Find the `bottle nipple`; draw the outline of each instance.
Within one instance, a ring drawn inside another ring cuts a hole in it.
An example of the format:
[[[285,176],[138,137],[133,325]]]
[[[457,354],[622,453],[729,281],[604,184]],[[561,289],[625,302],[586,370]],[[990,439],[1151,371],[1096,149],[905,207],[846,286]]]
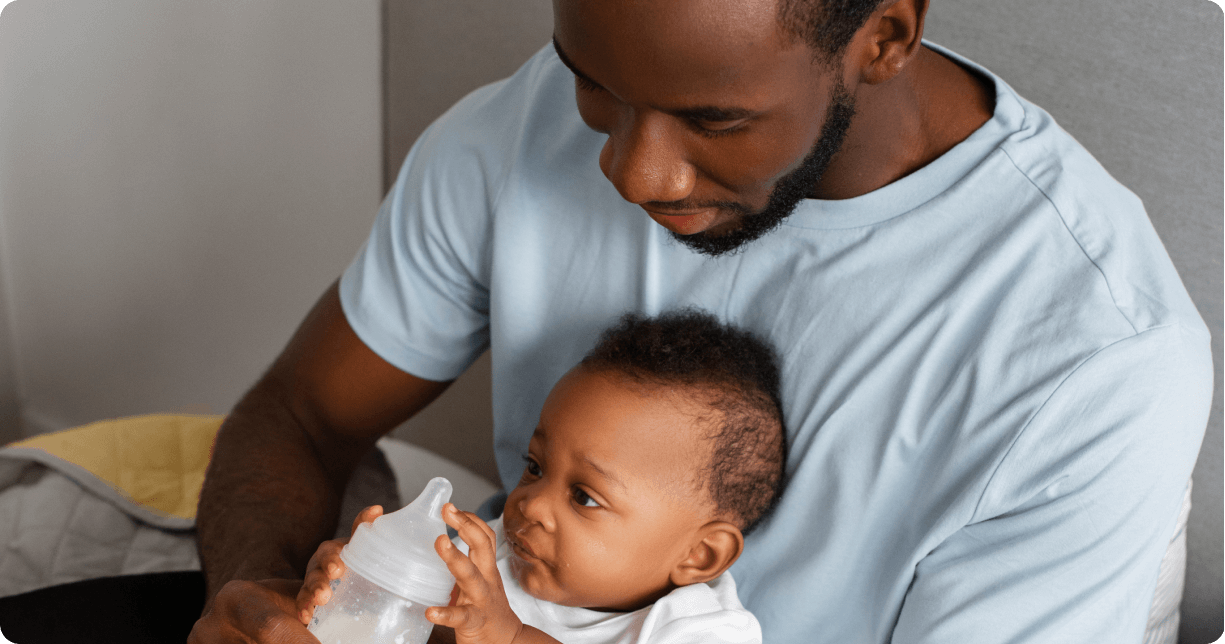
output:
[[[429,481],[424,489],[414,501],[400,510],[375,519],[374,524],[379,525],[380,520],[389,523],[389,529],[402,530],[406,532],[414,531],[415,522],[420,521],[427,522],[431,527],[439,526],[440,534],[446,531],[445,523],[441,517],[441,509],[450,499],[453,489],[451,483],[444,477],[435,477]]]
[[[452,494],[452,485],[446,478],[436,477],[429,481],[422,493],[410,504],[399,510],[376,518],[373,523],[361,524],[341,553],[342,560],[359,574],[382,587],[402,597],[430,605],[446,605],[455,580],[434,548],[435,539],[446,533],[446,525],[441,516],[441,510]]]

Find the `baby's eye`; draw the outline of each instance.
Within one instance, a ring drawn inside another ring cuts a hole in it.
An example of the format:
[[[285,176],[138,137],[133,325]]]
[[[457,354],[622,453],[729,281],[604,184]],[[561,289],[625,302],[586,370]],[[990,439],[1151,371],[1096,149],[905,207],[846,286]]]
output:
[[[585,492],[580,488],[574,488],[573,495],[574,500],[581,506],[590,507],[600,507],[599,503],[594,500]]]
[[[525,473],[533,477],[538,477],[542,476],[542,472],[540,466],[534,459],[529,456],[523,456],[524,460],[526,464],[525,469]]]

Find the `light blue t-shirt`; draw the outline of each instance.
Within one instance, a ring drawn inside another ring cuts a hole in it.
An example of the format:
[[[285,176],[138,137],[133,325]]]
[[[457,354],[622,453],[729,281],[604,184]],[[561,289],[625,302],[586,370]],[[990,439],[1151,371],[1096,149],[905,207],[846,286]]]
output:
[[[781,356],[785,421],[791,445],[785,493],[775,513],[748,539],[745,553],[732,569],[745,605],[758,616],[770,644],[921,642],[1139,642],[1159,568],[1204,431],[1211,393],[1209,336],[1139,202],[1046,114],[982,68],[943,52],[995,81],[995,118],[929,166],[872,193],[842,201],[805,200],[783,226],[730,257],[708,259],[676,243],[637,206],[624,202],[596,165],[605,137],[585,127],[576,110],[572,75],[546,46],[511,78],[473,92],[432,125],[413,147],[368,241],[340,282],[344,311],[361,340],[405,372],[433,380],[452,380],[488,347],[492,352],[496,455],[503,484],[512,487],[521,474],[523,455],[548,390],[622,313],[698,306],[771,341]]]

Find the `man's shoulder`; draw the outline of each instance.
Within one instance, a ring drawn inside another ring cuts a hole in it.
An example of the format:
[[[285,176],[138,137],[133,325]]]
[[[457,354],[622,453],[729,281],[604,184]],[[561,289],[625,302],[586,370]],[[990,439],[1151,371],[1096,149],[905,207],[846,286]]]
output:
[[[1117,179],[1046,111],[1023,98],[997,78],[997,86],[1009,94],[1004,99],[1013,102],[1019,116],[1015,129],[997,147],[1010,176],[994,188],[1012,199],[1022,216],[1046,218],[1050,230],[1072,243],[1067,246],[1092,267],[1092,273],[1105,284],[1110,297],[1109,306],[1118,310],[1137,333],[1167,325],[1178,325],[1206,337],[1207,331],[1151,222],[1141,199]],[[1018,194],[1030,193],[1032,199],[1015,199]]]

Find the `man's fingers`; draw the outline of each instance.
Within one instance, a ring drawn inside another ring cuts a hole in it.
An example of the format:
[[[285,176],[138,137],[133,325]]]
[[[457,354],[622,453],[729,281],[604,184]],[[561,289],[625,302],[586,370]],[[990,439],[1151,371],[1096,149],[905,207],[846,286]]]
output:
[[[365,508],[358,514],[353,523],[351,529],[351,536],[355,533],[359,525],[363,523],[372,522],[383,514],[383,508],[378,505],[374,505]]]

